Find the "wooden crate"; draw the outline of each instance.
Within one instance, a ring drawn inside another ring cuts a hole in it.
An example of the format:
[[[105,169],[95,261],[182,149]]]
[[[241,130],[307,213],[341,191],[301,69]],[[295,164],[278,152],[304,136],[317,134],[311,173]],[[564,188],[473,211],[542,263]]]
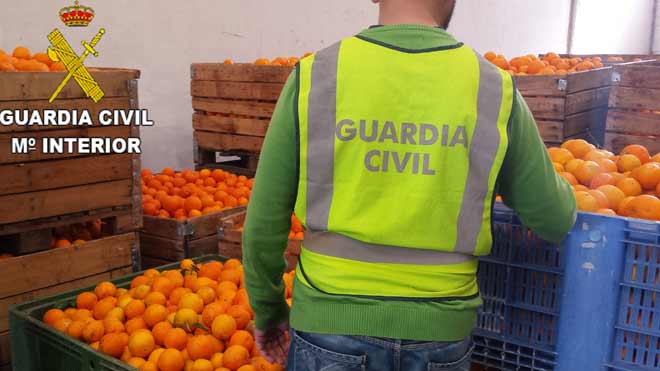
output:
[[[515,76],[516,85],[523,96],[535,118],[542,138],[548,144],[560,143],[572,138],[588,138],[593,142],[602,143],[605,119],[607,114],[607,104],[610,90],[611,68],[603,68],[594,70],[569,74],[564,76],[554,75],[543,75]]]
[[[186,258],[192,258],[204,255],[218,253],[218,231],[223,219],[228,215],[245,211],[246,207],[243,206],[193,218],[183,221],[179,221],[175,219],[168,219],[146,215],[143,218],[143,228],[140,235],[143,269],[150,268],[179,261]]]
[[[223,218],[220,232],[221,236],[218,246],[219,254],[225,256],[238,259],[242,259],[242,228],[246,215],[246,211],[229,215]],[[285,256],[287,261],[287,272],[295,269],[300,252],[302,240],[289,239],[285,252]]]
[[[30,235],[38,234],[42,239],[50,228],[78,223],[99,218],[111,218],[119,233],[140,229],[141,219],[140,154],[85,155],[80,153],[46,154],[39,150],[26,154],[11,154],[11,138],[78,137],[101,137],[118,138],[139,137],[139,128],[135,126],[102,126],[95,120],[102,109],[138,109],[138,85],[139,71],[118,69],[101,69],[92,73],[106,94],[100,102],[95,103],[88,99],[75,82],[70,82],[52,104],[47,100],[66,73],[37,73],[21,72],[0,74],[0,110],[39,110],[50,109],[88,111],[93,121],[93,126],[0,126],[0,173],[4,174],[0,190],[0,236],[11,236],[10,247],[20,253],[30,252],[39,245]]]
[[[660,152],[660,62],[649,62],[645,63],[634,63],[615,66],[612,75],[613,86],[609,99],[609,110],[606,124],[605,143],[606,148],[617,153],[626,146],[630,144],[640,144],[646,146],[652,154]]]
[[[561,57],[572,58],[577,57],[585,59],[586,58],[591,58],[600,57],[603,64],[607,66],[617,65],[622,63],[639,62],[653,60],[660,60],[660,55],[644,54],[572,54],[568,55],[561,55]],[[608,59],[612,57],[624,59],[622,61],[611,61]]]
[[[65,248],[54,249],[0,261],[0,271],[4,273],[0,277],[0,368],[10,363],[8,309],[12,305],[91,285],[103,281],[124,276],[136,270],[139,256],[139,243],[137,232],[131,232],[88,242],[84,245]]]
[[[192,119],[194,132],[196,165],[211,163],[215,153],[242,154],[257,155],[260,151],[277,100],[285,83],[293,68],[281,66],[257,66],[249,64],[226,65],[222,64],[192,64],[191,69],[191,93],[194,113]]]

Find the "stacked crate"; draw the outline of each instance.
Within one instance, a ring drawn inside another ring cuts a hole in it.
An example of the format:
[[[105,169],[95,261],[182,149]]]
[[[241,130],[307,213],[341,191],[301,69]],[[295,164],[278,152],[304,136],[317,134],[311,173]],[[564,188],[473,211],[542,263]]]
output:
[[[183,259],[218,253],[219,229],[226,217],[235,213],[245,213],[245,207],[243,206],[180,221],[175,219],[168,219],[146,215],[143,218],[143,228],[140,239],[142,258],[142,267],[146,269],[179,261]]]
[[[277,66],[262,66],[247,64],[226,65],[222,64],[192,64],[191,69],[191,90],[193,111],[194,147],[194,156],[196,168],[212,168],[218,163],[215,155],[237,156],[241,158],[235,165],[255,171],[262,144],[277,100],[286,81],[293,67]]]
[[[651,153],[660,153],[660,62],[653,62],[622,64],[614,67],[612,78],[613,87],[609,100],[609,111],[606,124],[605,145],[608,150],[618,152],[628,144],[638,144],[646,146]]]
[[[78,153],[62,154],[48,154],[41,152],[40,147],[28,154],[12,154],[11,138],[76,137],[104,137],[117,138],[140,137],[136,126],[100,126],[95,119],[101,109],[133,109],[138,107],[137,84],[139,71],[129,70],[101,69],[91,73],[105,92],[105,98],[94,104],[72,80],[52,104],[47,101],[66,73],[42,73],[20,72],[0,74],[0,110],[88,110],[95,123],[91,126],[0,126],[0,170],[3,180],[0,184],[0,254],[11,254],[17,257],[0,260],[0,354],[0,369],[9,367],[9,355],[7,310],[10,305],[69,290],[130,273],[138,263],[139,242],[136,231],[141,227],[140,155],[125,154],[87,155]],[[71,247],[51,249],[51,239],[55,228],[102,220],[102,238]]]
[[[515,76],[516,87],[519,89],[535,118],[543,141],[548,145],[557,145],[569,139],[584,139],[597,144],[603,144],[604,128],[607,112],[607,106],[610,89],[611,68],[603,68],[594,70],[574,73],[566,75],[543,75]]]

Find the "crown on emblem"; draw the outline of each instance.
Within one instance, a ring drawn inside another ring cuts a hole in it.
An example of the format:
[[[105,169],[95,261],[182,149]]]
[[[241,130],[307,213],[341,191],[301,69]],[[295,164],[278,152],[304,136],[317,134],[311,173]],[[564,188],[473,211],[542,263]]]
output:
[[[75,5],[67,7],[61,9],[59,13],[60,18],[64,24],[68,27],[87,27],[94,17],[94,10],[89,7],[79,5],[79,2],[76,0]]]

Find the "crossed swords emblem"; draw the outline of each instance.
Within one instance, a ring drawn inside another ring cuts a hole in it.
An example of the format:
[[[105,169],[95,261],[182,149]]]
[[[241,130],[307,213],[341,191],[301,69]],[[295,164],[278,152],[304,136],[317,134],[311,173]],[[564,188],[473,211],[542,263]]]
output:
[[[89,54],[98,57],[98,53],[94,48],[98,43],[106,31],[102,28],[89,43],[81,41],[85,49],[82,55],[78,56],[58,29],[56,29],[47,36],[52,46],[48,48],[48,57],[55,62],[62,62],[67,70],[68,74],[49,99],[51,103],[55,100],[72,77],[73,77],[87,96],[95,102],[97,102],[105,95],[100,87],[83,64],[84,61]]]

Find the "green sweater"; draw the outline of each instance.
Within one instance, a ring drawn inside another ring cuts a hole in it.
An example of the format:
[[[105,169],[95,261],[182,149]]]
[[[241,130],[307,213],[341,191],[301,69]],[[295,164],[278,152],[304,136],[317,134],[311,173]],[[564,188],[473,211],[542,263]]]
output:
[[[357,335],[428,341],[458,341],[469,335],[475,324],[477,310],[481,303],[481,299],[447,302],[426,302],[388,301],[337,295],[326,295],[295,281],[293,306],[290,313],[284,298],[282,275],[286,265],[284,255],[290,228],[290,217],[294,207],[298,182],[295,115],[296,76],[294,72],[286,83],[274,112],[262,150],[244,228],[243,255],[246,284],[258,329],[266,329],[282,322],[290,316],[290,326],[301,331],[330,334]],[[509,133],[509,145],[497,184],[497,191],[502,197],[505,204],[514,209],[524,224],[545,239],[554,242],[560,242],[575,222],[576,206],[571,187],[556,174],[538,132],[536,124],[525,102],[519,93],[515,97]],[[359,34],[389,44],[408,49],[421,49],[457,44],[456,40],[443,29],[415,25],[377,26]]]

